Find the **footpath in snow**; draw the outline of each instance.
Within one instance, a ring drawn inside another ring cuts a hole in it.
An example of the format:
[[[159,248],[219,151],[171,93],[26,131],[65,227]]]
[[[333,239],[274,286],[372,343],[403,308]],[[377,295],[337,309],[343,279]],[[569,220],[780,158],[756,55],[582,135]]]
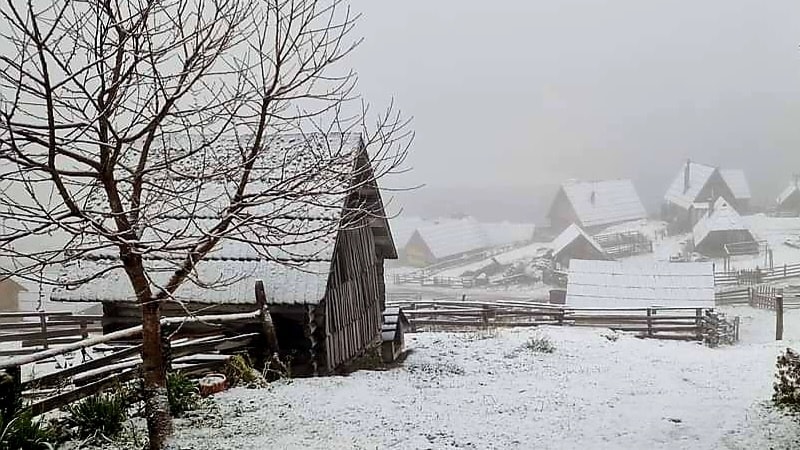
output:
[[[715,449],[800,448],[798,424],[768,408],[776,356],[786,346],[800,346],[800,311],[789,311],[786,318],[788,341],[773,342],[772,312],[738,308],[727,313],[742,316],[742,342],[736,346],[711,349],[695,343],[647,340],[602,329],[559,327],[456,333],[421,333],[409,336],[410,355],[401,367],[386,371],[360,371],[349,376],[290,380],[263,390],[234,389],[217,397],[218,410],[209,417],[180,420],[175,445],[183,449],[593,449]],[[548,336],[557,348],[553,354],[535,353],[524,346],[531,336]]]

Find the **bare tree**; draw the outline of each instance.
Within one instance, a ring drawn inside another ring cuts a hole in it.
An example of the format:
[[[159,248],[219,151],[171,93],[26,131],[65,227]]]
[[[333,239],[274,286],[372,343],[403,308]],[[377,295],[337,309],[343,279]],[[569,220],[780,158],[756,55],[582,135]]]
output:
[[[5,223],[0,237],[1,257],[14,259],[14,276],[64,285],[88,284],[110,270],[122,268],[142,309],[144,381],[150,448],[162,448],[171,428],[160,340],[160,305],[172,298],[181,285],[192,282],[196,268],[224,240],[234,240],[256,246],[268,259],[286,244],[311,241],[329,226],[342,226],[339,220],[297,230],[288,218],[303,208],[334,209],[357,185],[341,182],[352,175],[344,145],[346,133],[355,131],[365,136],[375,170],[358,182],[370,182],[399,168],[410,140],[406,124],[391,107],[367,127],[367,110],[355,95],[355,73],[336,67],[360,42],[350,36],[358,17],[340,0],[6,0],[0,10],[0,217]],[[91,273],[55,278],[46,276],[46,269],[93,255],[113,255],[117,262]],[[281,132],[306,130],[306,144],[293,147],[273,145]],[[60,237],[58,245],[30,251],[13,250],[21,243],[53,235]],[[155,276],[146,261],[153,258],[172,262],[167,278]],[[194,218],[176,227],[175,216]]]

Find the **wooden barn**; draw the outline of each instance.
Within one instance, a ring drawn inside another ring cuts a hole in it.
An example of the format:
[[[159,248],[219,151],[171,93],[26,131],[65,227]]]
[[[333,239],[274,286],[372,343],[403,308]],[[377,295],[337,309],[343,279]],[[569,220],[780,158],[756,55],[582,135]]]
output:
[[[735,245],[737,254],[759,253],[759,246],[750,229],[738,213],[725,199],[720,197],[693,228],[694,250],[708,256],[728,256],[732,247]]]
[[[486,250],[492,247],[492,241],[484,228],[473,218],[468,217],[457,219],[445,219],[428,222],[416,228],[401,251],[406,264],[415,267],[422,267],[463,258]]]
[[[723,198],[742,215],[748,213],[751,195],[745,174],[742,170],[726,169],[721,169],[693,162],[687,161],[674,179],[667,191],[662,209],[662,217],[667,221],[670,232],[678,233],[691,231],[695,224],[703,217],[718,198]]]
[[[566,298],[567,305],[577,307],[609,307],[634,308],[659,306],[713,308],[715,304],[715,289],[712,262],[684,263],[654,262],[644,263],[640,262],[592,261],[576,259],[572,261],[569,271]]]
[[[551,244],[553,260],[557,269],[570,267],[570,261],[574,259],[589,260],[607,260],[611,259],[599,244],[589,235],[576,224],[572,224],[559,235]]]
[[[630,180],[607,180],[587,182],[570,181],[563,184],[558,191],[551,205],[548,215],[553,233],[559,233],[574,223],[592,233],[614,224],[647,218],[647,213],[633,184]]]
[[[785,188],[777,198],[777,212],[783,215],[794,216],[800,216],[800,181],[796,176],[793,181]]]
[[[311,200],[305,205],[292,205],[292,214],[282,219],[281,228],[292,231],[276,240],[264,243],[262,248],[249,239],[225,240],[197,267],[190,280],[176,292],[174,299],[163,306],[164,315],[184,315],[188,312],[206,314],[254,311],[255,307],[254,284],[263,279],[268,303],[283,357],[291,359],[294,374],[303,375],[330,373],[361,354],[372,345],[379,345],[385,297],[383,273],[384,260],[397,257],[380,193],[361,137],[356,135],[313,136],[277,135],[271,145],[290,146],[300,152],[313,145],[334,145],[323,141],[336,140],[336,144],[343,146],[342,170],[352,173],[351,177],[333,177],[330,182],[345,184],[331,190],[350,194]],[[53,293],[53,300],[72,302],[101,302],[103,306],[103,329],[108,332],[140,323],[140,311],[125,273],[117,268],[91,283],[74,290],[58,290]],[[176,262],[167,258],[152,257],[147,260],[154,290],[174,273]],[[94,255],[66,270],[95,273],[100,266],[116,262],[112,256]],[[207,331],[237,333],[257,330],[257,323],[236,323],[211,330],[201,324],[184,332],[199,333]],[[207,220],[191,219],[201,233]],[[185,226],[189,218],[177,218],[175,226]],[[253,234],[260,231],[254,223]],[[346,189],[348,183],[357,189]]]

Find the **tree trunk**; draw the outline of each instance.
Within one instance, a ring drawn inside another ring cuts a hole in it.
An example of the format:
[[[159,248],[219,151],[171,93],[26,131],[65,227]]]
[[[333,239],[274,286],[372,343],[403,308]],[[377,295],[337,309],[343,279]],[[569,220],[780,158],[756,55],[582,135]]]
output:
[[[166,383],[166,372],[163,357],[161,337],[160,312],[160,302],[155,300],[142,304],[142,333],[143,345],[142,349],[145,407],[149,439],[149,449],[154,450],[161,450],[172,432],[172,419],[170,414]]]

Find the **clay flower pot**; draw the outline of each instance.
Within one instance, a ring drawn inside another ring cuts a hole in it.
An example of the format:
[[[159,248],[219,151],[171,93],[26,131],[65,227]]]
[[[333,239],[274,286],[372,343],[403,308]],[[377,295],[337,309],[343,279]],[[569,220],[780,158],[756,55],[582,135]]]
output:
[[[226,377],[224,374],[214,373],[206,376],[199,380],[199,391],[201,396],[207,396],[215,394],[228,388],[228,382]]]

